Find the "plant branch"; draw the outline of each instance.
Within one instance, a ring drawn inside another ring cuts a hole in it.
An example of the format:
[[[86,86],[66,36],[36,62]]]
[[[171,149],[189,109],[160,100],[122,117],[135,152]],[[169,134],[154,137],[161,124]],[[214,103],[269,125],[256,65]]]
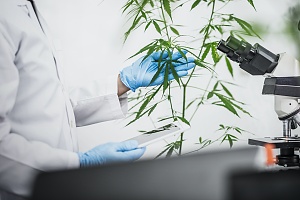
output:
[[[207,26],[207,30],[206,28],[205,34],[200,51],[198,56],[199,58],[202,52],[207,39],[209,38],[209,29],[211,24],[213,20],[214,11],[215,7],[215,1],[217,0],[213,0],[213,2],[210,16],[208,25]],[[192,71],[190,76],[189,76],[187,81],[186,84],[183,84],[183,95],[182,112],[182,117],[185,118],[186,98],[187,93],[186,88],[191,79],[192,76],[195,71],[195,67]],[[185,133],[181,133],[180,141],[181,141],[179,149],[179,154],[180,156],[182,152],[182,148],[183,134]],[[212,77],[211,75],[211,78],[206,88],[208,88],[210,84]],[[201,101],[203,101],[204,97],[204,95],[203,94]],[[194,115],[193,113],[192,118]],[[197,109],[198,110],[199,106]]]

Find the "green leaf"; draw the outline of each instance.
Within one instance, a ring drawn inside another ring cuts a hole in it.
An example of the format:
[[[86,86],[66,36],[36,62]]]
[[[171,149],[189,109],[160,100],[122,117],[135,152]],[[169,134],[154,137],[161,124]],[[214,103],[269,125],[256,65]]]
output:
[[[128,110],[130,111],[134,108],[140,104],[141,104],[141,102],[145,101],[143,99],[139,101]],[[130,100],[131,103],[131,101],[135,101],[139,100],[139,96],[137,99]]]
[[[164,75],[163,88],[163,92],[165,92],[168,87],[169,83],[169,76],[168,78],[169,74],[169,67],[166,63]]]
[[[170,62],[170,66],[172,74],[174,77],[174,78],[178,84],[178,85],[182,85],[180,83],[179,77],[175,69],[173,64],[171,63]]]
[[[151,107],[148,113],[148,116],[152,115],[151,114],[155,109],[157,105],[157,103]]]
[[[159,34],[161,34],[161,30],[160,27],[157,22],[153,20],[153,24],[156,30]]]
[[[241,107],[233,102],[231,102],[233,106],[237,108],[244,113],[249,115],[250,116],[252,115],[247,111],[245,110]]]
[[[215,93],[215,94],[223,103],[225,108],[226,108],[231,112],[236,115],[239,116],[237,112],[233,106],[231,101],[223,97],[222,95]],[[216,105],[218,105],[217,103]]]
[[[191,105],[195,103],[197,99],[193,99],[186,107],[187,110]]]
[[[199,32],[200,34],[206,31],[208,26],[206,24]]]
[[[207,46],[206,44],[206,48],[202,55],[201,60],[204,61],[204,60],[207,56],[211,48],[211,44],[210,42]]]
[[[177,141],[174,143],[174,147],[177,151],[179,149],[183,141],[179,140],[181,141]]]
[[[170,27],[171,31],[177,35],[180,35],[178,30],[173,27]]]
[[[123,13],[131,6],[132,6],[132,5],[134,2],[134,0],[132,0],[128,1],[122,8],[123,8],[122,14]]]
[[[144,11],[141,10],[141,14],[144,19],[147,20],[147,17]]]
[[[235,17],[233,17],[233,18],[240,26],[246,33],[252,36],[254,35],[260,38],[260,37],[253,29],[251,25],[247,22],[239,18]]]
[[[149,2],[149,0],[143,0],[142,3],[142,5],[140,7],[141,11]]]
[[[213,92],[209,92],[207,96],[207,99],[211,99],[209,98],[213,97]]]
[[[247,0],[255,10],[256,10],[255,6],[254,5],[253,0]]]
[[[157,71],[152,78],[149,84],[150,85],[157,79],[163,69],[164,66],[159,64],[158,65],[158,70]]]
[[[185,53],[184,55],[184,53],[181,48],[182,47],[176,46],[175,47],[184,59],[187,60],[187,57]]]
[[[218,31],[219,33],[223,35],[224,33],[222,26],[215,26],[215,27]]]
[[[152,21],[153,20],[149,21],[145,27],[144,31],[146,31],[150,25],[151,23],[152,25]]]
[[[148,50],[142,61],[142,62],[147,58],[150,56],[151,56],[151,55],[155,50],[156,52],[156,46],[151,46]]]
[[[229,90],[221,83],[220,83],[224,91],[232,98],[233,98],[233,96]]]
[[[237,127],[235,127],[234,130],[239,133],[241,134],[243,130]]]
[[[195,8],[197,6],[198,6],[201,1],[202,0],[197,0],[192,4],[191,9],[191,10]]]
[[[233,141],[231,137],[230,136],[229,134],[227,137],[228,143],[229,141],[230,149],[233,145]]]
[[[167,13],[172,20],[171,8],[170,5],[170,0],[163,0],[163,5],[164,9]]]
[[[159,39],[159,41],[161,45],[161,46],[166,47],[167,50],[171,48],[171,44],[170,41],[162,40],[164,39]]]
[[[227,134],[227,139],[229,143],[231,149],[233,145],[233,142],[238,140],[239,139],[235,136],[230,134]]]
[[[226,139],[229,143],[231,149],[232,148],[234,140],[235,141],[237,141],[238,138],[235,136],[230,134],[226,134],[222,140],[221,143],[223,143]]]
[[[173,117],[164,117],[166,118],[162,118],[159,120],[157,121],[159,122],[167,120],[173,119]]]
[[[155,158],[157,158],[161,156],[162,155],[171,148],[171,146],[166,148],[158,154]]]
[[[146,114],[151,110],[151,108],[149,109],[145,110],[147,111],[141,112],[136,112],[136,116],[134,120],[130,121],[126,126],[127,126],[136,121]]]
[[[206,65],[208,63],[206,62],[205,62],[200,59],[196,59],[194,62],[196,65],[202,68],[209,70],[210,72],[214,72],[214,70],[210,67]]]
[[[220,128],[219,130],[225,129],[225,126],[223,124],[219,124]]]
[[[233,141],[237,141],[238,139],[239,138],[234,135],[230,134],[229,135]]]
[[[139,117],[142,111],[146,108],[150,101],[150,100],[148,97],[143,103],[139,109],[138,114],[137,112],[137,117]]]
[[[211,53],[214,63],[218,63],[220,59],[220,57],[217,51],[217,47],[216,43],[212,43],[211,48]]]
[[[190,126],[190,124],[188,120],[183,117],[178,116],[179,119],[183,122]]]
[[[174,150],[174,146],[172,146],[168,151],[166,157],[171,157]]]
[[[202,137],[199,137],[199,143],[202,144]]]
[[[134,119],[125,125],[127,126],[133,123],[139,119],[149,111],[146,111],[142,113],[138,113],[140,114],[134,118],[136,119]]]
[[[228,71],[229,71],[232,77],[234,77],[233,73],[233,69],[231,64],[228,58],[225,56],[225,59]]]
[[[211,144],[213,142],[210,140],[204,140],[203,143],[202,148],[203,148]]]
[[[151,0],[149,0],[149,2],[152,8],[153,6],[154,8],[154,2]]]
[[[213,89],[214,92],[217,88],[219,83],[219,81],[217,81],[214,86]]]
[[[129,59],[130,59],[148,50],[157,44],[157,42],[152,42],[148,44],[142,48],[136,53],[128,58]]]
[[[133,22],[131,26],[125,34],[125,41],[126,41],[128,37],[131,32],[131,31],[135,29],[139,23],[140,19],[141,21],[142,16],[137,17],[139,16],[137,15]]]
[[[223,143],[226,139],[228,141],[230,148],[233,146],[233,140],[230,135],[231,134],[226,134],[221,143]]]
[[[221,142],[222,144],[227,138],[227,133],[223,138]]]
[[[160,86],[156,88],[156,90],[152,95],[151,93],[150,100],[151,100],[155,97],[160,90],[162,86],[161,84]]]
[[[157,63],[158,67],[157,71],[152,78],[149,84],[150,85],[156,80],[162,71],[166,64],[167,63],[163,63],[162,65],[162,58],[163,60],[162,56],[165,50],[164,49],[161,53],[161,54]]]

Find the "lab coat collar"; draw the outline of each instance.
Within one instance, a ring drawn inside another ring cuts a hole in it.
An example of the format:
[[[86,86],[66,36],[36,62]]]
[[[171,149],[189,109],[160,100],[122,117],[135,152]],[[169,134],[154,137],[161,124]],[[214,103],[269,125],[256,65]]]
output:
[[[49,43],[55,61],[59,79],[63,83],[61,84],[65,84],[65,82],[63,76],[62,70],[59,68],[61,68],[58,58],[57,60],[58,57],[56,53],[52,38],[49,30],[44,19],[36,6],[34,0],[32,0],[33,3],[27,0],[15,0],[17,1],[19,6],[26,6],[28,10],[29,14],[29,16],[34,22],[37,26],[41,28],[41,29],[45,35]]]

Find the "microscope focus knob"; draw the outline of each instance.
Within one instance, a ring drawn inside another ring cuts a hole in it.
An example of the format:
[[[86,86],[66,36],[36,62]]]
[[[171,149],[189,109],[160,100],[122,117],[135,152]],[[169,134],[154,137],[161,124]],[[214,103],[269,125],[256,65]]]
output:
[[[296,129],[297,128],[297,124],[294,119],[293,121],[292,119],[291,124],[291,129]]]

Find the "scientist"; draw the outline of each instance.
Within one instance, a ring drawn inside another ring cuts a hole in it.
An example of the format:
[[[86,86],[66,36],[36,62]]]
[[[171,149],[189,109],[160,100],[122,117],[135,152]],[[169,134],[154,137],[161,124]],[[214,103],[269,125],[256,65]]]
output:
[[[0,191],[0,199],[21,199],[29,196],[34,178],[39,172],[60,169],[69,169],[122,161],[133,161],[141,157],[146,149],[137,147],[137,141],[114,143],[109,143],[97,146],[86,152],[79,152],[77,137],[75,131],[76,126],[81,126],[124,117],[127,111],[127,99],[126,92],[130,90],[134,91],[140,87],[147,87],[157,70],[157,61],[161,55],[158,51],[144,60],[142,58],[125,68],[115,77],[107,77],[107,74],[99,74],[99,79],[78,88],[67,90],[64,83],[61,65],[55,54],[47,28],[42,18],[35,8],[33,2],[25,0],[0,0]],[[177,52],[172,57],[183,61],[174,63],[179,77],[187,75],[187,71],[195,66],[193,58],[183,59],[181,54]],[[164,81],[162,73],[151,85],[160,85]],[[170,73],[169,80],[174,78]],[[162,57],[168,57],[165,52]]]

